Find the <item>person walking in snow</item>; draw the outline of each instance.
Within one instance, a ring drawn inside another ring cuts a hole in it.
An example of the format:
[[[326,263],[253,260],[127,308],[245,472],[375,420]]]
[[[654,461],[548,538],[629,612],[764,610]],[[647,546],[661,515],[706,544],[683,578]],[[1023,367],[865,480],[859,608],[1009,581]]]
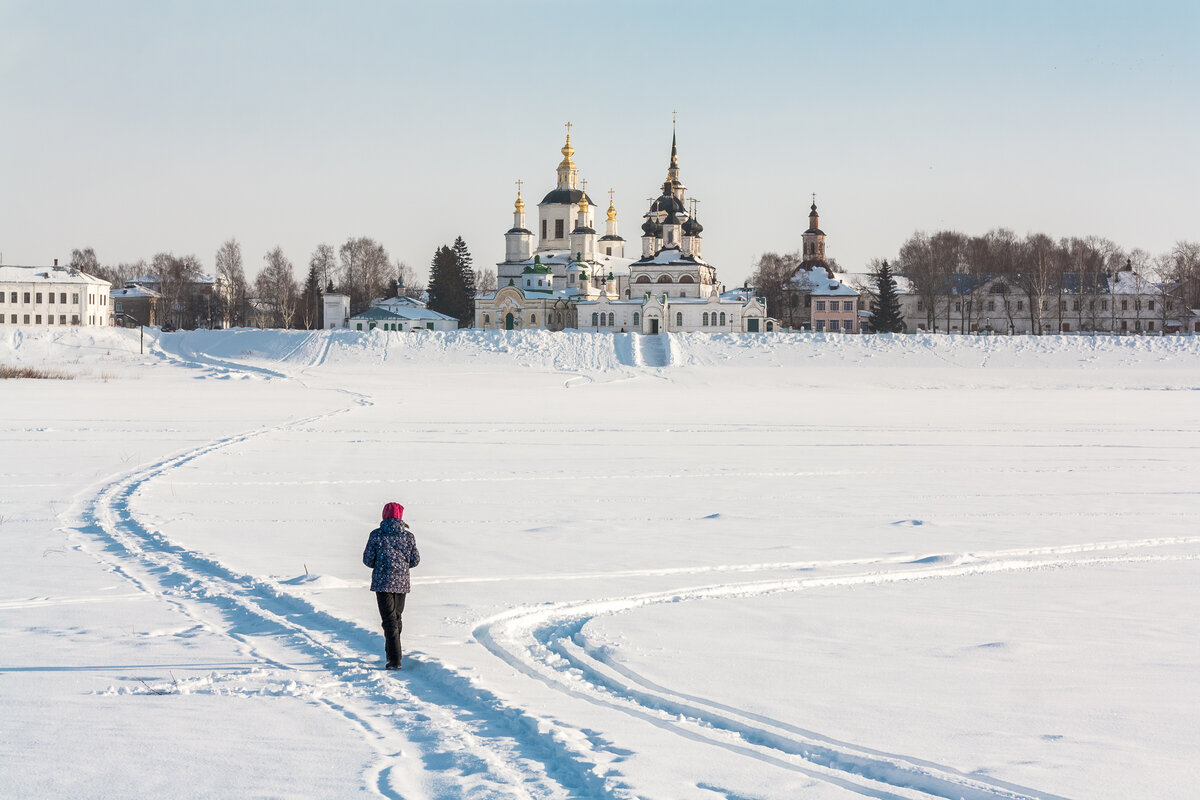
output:
[[[386,669],[401,669],[401,645],[402,617],[406,596],[410,589],[409,570],[419,564],[420,558],[414,535],[402,518],[404,507],[397,503],[389,502],[383,508],[381,525],[371,532],[363,556],[363,564],[373,569],[370,589],[376,593],[385,639]]]

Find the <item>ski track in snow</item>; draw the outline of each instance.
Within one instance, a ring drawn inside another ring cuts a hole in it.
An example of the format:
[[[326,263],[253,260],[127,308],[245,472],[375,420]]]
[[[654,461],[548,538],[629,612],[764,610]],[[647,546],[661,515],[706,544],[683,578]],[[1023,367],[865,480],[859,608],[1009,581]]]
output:
[[[657,604],[757,596],[818,588],[940,579],[1027,570],[1108,565],[1116,563],[1198,560],[1200,555],[1137,555],[1069,557],[1080,554],[1200,543],[1200,537],[1105,542],[945,556],[906,556],[887,560],[904,566],[950,561],[949,565],[918,569],[897,569],[848,575],[720,584],[600,600],[513,609],[483,622],[475,630],[475,638],[505,662],[526,675],[556,689],[608,708],[620,710],[693,740],[699,740],[872,797],[933,797],[960,800],[987,800],[992,798],[1062,800],[1056,795],[974,775],[909,756],[880,752],[698,697],[686,695],[651,682],[612,659],[604,649],[589,646],[582,630],[592,619]],[[796,568],[790,564],[760,565],[763,570]],[[827,562],[842,566],[854,561]]]
[[[320,705],[356,726],[379,755],[362,779],[366,789],[388,799],[461,796],[635,800],[639,796],[610,765],[614,756],[577,730],[501,699],[464,673],[419,652],[408,653],[401,679],[365,665],[379,652],[378,634],[320,609],[276,584],[239,573],[214,558],[183,548],[137,516],[131,501],[149,482],[206,455],[371,405],[370,397],[340,389],[355,402],[329,412],[236,434],[164,459],[112,480],[86,501],[77,529],[89,537],[80,547],[130,581],[142,594],[162,600],[209,632],[230,637],[265,666],[260,669],[184,682],[186,691],[247,692],[249,678],[273,682],[255,691],[296,695]],[[625,713],[672,734],[875,799],[956,798],[963,800],[1062,800],[1057,796],[983,776],[967,774],[917,757],[878,751],[654,683],[589,643],[583,629],[593,619],[659,604],[749,597],[840,586],[968,577],[1003,572],[1199,558],[1195,555],[1155,555],[1144,551],[1159,547],[1198,544],[1196,537],[1131,540],[960,554],[922,553],[820,562],[790,562],[604,573],[608,577],[757,573],[851,567],[873,571],[837,575],[747,580],[587,601],[515,608],[479,623],[473,632],[477,642],[520,674],[580,700]],[[153,352],[182,366],[208,369],[223,377],[233,373],[297,381],[328,358],[333,339],[327,336],[322,347],[291,373],[150,343]],[[673,361],[671,342],[664,336],[648,351],[646,341],[617,341],[619,359],[634,373],[652,374]],[[425,785],[396,789],[403,772],[424,772]],[[319,338],[310,335],[279,361],[286,364]],[[21,604],[91,601],[73,598],[32,598]],[[396,770],[405,760],[420,758],[424,769]],[[466,580],[448,577],[424,582]]]
[[[467,676],[417,652],[407,652],[402,678],[362,664],[376,659],[379,635],[317,608],[275,584],[233,571],[216,559],[185,549],[137,517],[131,500],[149,482],[208,454],[291,428],[309,425],[353,409],[352,405],[334,411],[230,436],[164,459],[108,483],[86,503],[77,529],[101,544],[100,549],[80,546],[147,595],[160,599],[208,631],[235,639],[286,685],[279,693],[299,695],[332,711],[359,728],[381,757],[364,778],[365,787],[388,798],[466,796],[540,798],[637,798],[619,779],[603,775],[568,742],[572,732],[505,704]],[[399,760],[414,757],[407,749],[418,749],[432,785],[404,796],[392,787],[391,773]],[[203,364],[218,371],[242,369],[241,365],[205,356]],[[321,666],[315,673],[300,662],[308,660]],[[369,405],[371,400],[358,395],[356,404]],[[271,370],[257,370],[278,377],[291,377]],[[165,353],[172,361],[188,357]],[[244,674],[224,683],[243,682]],[[211,685],[219,683],[211,678],[198,683]]]

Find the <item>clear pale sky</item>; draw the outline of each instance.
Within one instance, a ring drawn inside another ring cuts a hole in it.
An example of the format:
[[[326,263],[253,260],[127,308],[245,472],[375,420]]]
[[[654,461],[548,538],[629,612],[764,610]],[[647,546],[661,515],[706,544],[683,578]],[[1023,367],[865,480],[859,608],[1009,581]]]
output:
[[[675,110],[682,176],[705,224],[705,252],[725,284],[739,285],[761,252],[797,250],[815,191],[830,253],[847,269],[860,269],[872,257],[892,257],[913,230],[951,228],[974,234],[999,226],[1060,236],[1097,234],[1156,253],[1200,234],[1200,2],[1183,2],[526,2],[0,2],[0,249],[4,263],[42,265],[91,245],[103,264],[147,258],[160,251],[197,254],[210,272],[218,245],[233,236],[241,242],[249,276],[258,273],[265,252],[279,244],[303,276],[315,245],[369,235],[423,275],[436,248],[462,234],[480,267],[501,260],[519,177],[531,210],[552,186],[568,119],[580,173],[602,212],[612,187],[629,253],[638,252],[641,215],[665,176]]]

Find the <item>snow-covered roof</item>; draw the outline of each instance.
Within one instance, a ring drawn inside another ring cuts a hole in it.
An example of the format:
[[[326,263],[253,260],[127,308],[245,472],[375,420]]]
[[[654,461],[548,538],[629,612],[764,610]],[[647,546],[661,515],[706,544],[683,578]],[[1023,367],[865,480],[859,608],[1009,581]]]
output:
[[[382,306],[386,307],[395,306],[420,307],[426,307],[426,302],[406,296],[396,296],[388,299],[379,299],[371,301],[371,306]]]
[[[1115,273],[1109,281],[1111,294],[1161,294],[1162,290],[1156,284],[1137,273],[1130,270],[1123,270]]]
[[[161,298],[162,295],[156,291],[143,286],[130,285],[119,289],[113,289],[110,294],[113,299],[132,299],[149,298],[154,299]]]
[[[541,265],[553,267],[568,267],[576,260],[575,253],[567,249],[537,250],[535,256],[523,261],[513,262],[503,262],[507,264],[520,264],[531,266],[535,263],[535,258],[540,259]],[[629,266],[634,263],[633,259],[602,254],[598,254],[594,261],[583,261],[584,266],[590,270],[602,270],[605,275],[611,273],[615,276],[629,275]]]
[[[859,291],[843,282],[839,277],[829,277],[829,273],[825,267],[820,265],[812,265],[798,267],[790,280],[793,289],[806,291],[815,296],[857,296]]]
[[[0,267],[0,281],[5,283],[50,282],[64,284],[98,285],[110,286],[111,282],[65,266],[36,267],[30,266],[6,265]]]
[[[652,257],[634,262],[639,265],[668,265],[681,264],[690,266],[695,264],[704,265],[708,264],[698,256],[685,256],[679,248],[665,248],[661,250]]]
[[[397,307],[390,310],[381,306],[373,306],[359,314],[352,316],[350,320],[385,320],[410,321],[421,320],[425,321],[432,320],[453,320],[453,317],[422,307]]]
[[[352,316],[350,320],[362,320],[366,321],[385,320],[401,320],[402,317],[386,309],[377,306],[373,306],[364,311]]]
[[[740,288],[726,291],[721,294],[722,299],[747,301],[757,296],[755,288],[747,287]]]

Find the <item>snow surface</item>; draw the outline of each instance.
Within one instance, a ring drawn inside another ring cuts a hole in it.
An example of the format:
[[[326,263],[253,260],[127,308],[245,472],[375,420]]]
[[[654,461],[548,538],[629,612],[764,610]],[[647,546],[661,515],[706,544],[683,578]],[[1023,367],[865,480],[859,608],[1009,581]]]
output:
[[[0,363],[63,369],[75,380],[0,380],[0,587],[0,795],[18,797],[698,798],[1108,798],[1189,796],[1200,778],[1200,529],[1200,338],[624,334],[465,331],[440,333],[230,331],[148,334],[142,356],[137,330],[0,328]],[[403,502],[423,555],[406,612],[404,671],[381,672],[383,641],[360,550],[386,501]]]

